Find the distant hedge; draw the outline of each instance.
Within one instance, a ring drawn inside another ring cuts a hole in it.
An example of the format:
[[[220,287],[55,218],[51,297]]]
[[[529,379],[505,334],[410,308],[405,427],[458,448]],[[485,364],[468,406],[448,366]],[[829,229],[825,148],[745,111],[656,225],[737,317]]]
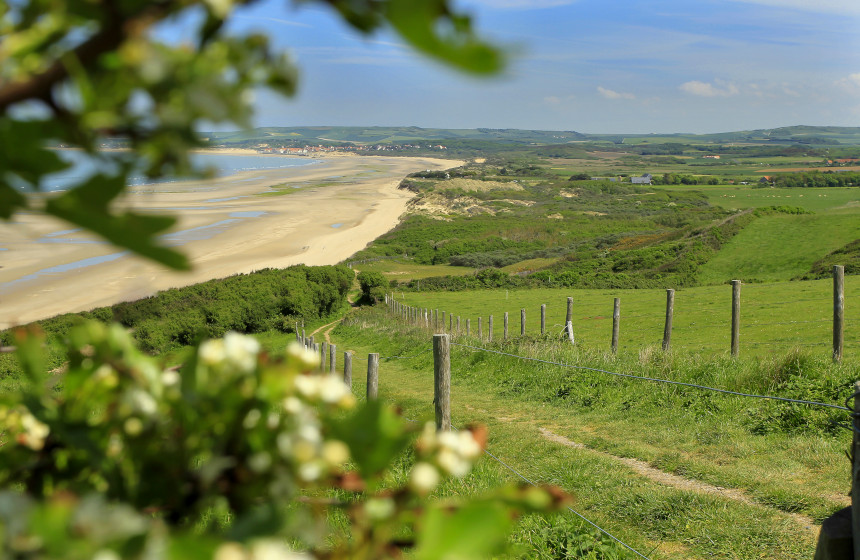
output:
[[[293,324],[296,320],[317,318],[328,315],[343,306],[354,276],[352,270],[344,266],[330,266],[312,267],[301,265],[283,269],[266,269],[161,292],[151,297],[75,314],[67,314],[37,322],[53,341],[62,339],[70,327],[83,318],[94,318],[105,322],[115,321],[129,328],[142,349],[155,353],[192,343],[200,336],[219,337],[230,330],[245,333],[254,333],[275,329],[287,332],[294,330]],[[7,332],[0,337],[6,343],[11,343],[11,334]]]

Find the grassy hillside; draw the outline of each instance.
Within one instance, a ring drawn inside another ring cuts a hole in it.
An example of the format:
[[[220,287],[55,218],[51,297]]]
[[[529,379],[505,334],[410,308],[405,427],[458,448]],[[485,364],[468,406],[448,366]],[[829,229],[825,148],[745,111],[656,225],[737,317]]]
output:
[[[815,546],[816,522],[845,505],[849,478],[843,451],[850,443],[850,433],[834,424],[845,422],[841,412],[747,399],[620,378],[594,371],[575,370],[454,346],[452,350],[452,407],[455,426],[477,421],[490,426],[489,455],[471,477],[439,494],[470,494],[498,481],[516,481],[519,473],[533,481],[557,484],[577,495],[574,508],[636,549],[656,558],[754,558],[797,559],[810,557]],[[532,337],[491,344],[460,336],[456,343],[481,346],[511,354],[599,369],[704,384],[738,391],[817,399],[838,404],[848,394],[855,375],[851,366],[833,366],[829,359],[797,353],[766,360],[698,359],[682,353],[623,351],[616,358],[586,345],[571,346]],[[378,311],[364,311],[348,318],[330,334],[339,347],[356,351],[356,364],[369,352],[404,358],[381,361],[379,397],[398,403],[412,419],[432,416],[432,356],[429,352],[430,332],[395,320]],[[631,558],[635,557],[604,536],[602,553],[565,555],[566,545],[593,547],[594,532],[571,512],[548,518],[526,517],[511,540],[525,548],[517,558]],[[354,376],[356,393],[362,394],[364,387],[361,376]]]
[[[441,129],[414,127],[358,127],[314,126],[309,127],[266,127],[240,132],[215,132],[205,133],[211,143],[228,145],[239,142],[251,141],[262,142],[283,140],[312,142],[321,141],[366,144],[380,144],[423,141],[464,140],[480,142],[499,142],[509,144],[560,144],[585,141],[612,144],[627,145],[673,143],[696,144],[724,144],[745,143],[779,145],[791,144],[812,145],[860,145],[860,127],[820,127],[800,126],[709,134],[643,134],[621,135],[586,134],[573,131],[554,131],[507,129]]]

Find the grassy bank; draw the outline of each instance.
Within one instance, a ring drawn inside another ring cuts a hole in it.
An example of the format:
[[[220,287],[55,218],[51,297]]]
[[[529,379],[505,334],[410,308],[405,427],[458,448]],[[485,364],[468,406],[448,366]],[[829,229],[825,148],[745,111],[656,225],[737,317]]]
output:
[[[654,558],[809,558],[814,550],[816,523],[845,505],[850,467],[843,454],[850,442],[850,432],[842,427],[847,419],[842,411],[750,399],[620,378],[598,372],[577,370],[454,346],[452,353],[452,401],[456,426],[477,420],[491,427],[490,452],[531,480],[558,484],[578,495],[574,508],[634,547]],[[834,366],[827,358],[796,352],[762,360],[695,357],[679,353],[664,355],[658,351],[623,352],[614,357],[598,349],[588,350],[534,337],[483,346],[510,354],[618,372],[704,384],[732,390],[842,403],[857,373],[851,365]],[[380,395],[403,406],[406,415],[416,418],[432,416],[432,356],[428,331],[395,322],[379,309],[351,315],[330,335],[339,348],[357,351],[353,375],[358,393],[363,393],[361,356],[369,352],[406,357],[381,361]],[[584,531],[584,525],[572,514],[553,519],[526,518],[513,540],[531,547],[523,557],[566,558],[563,543]],[[471,492],[495,480],[517,480],[517,474],[488,458],[475,475],[450,492]],[[659,478],[663,472],[710,486],[678,486],[675,479]],[[657,470],[645,474],[631,458]],[[611,553],[633,558],[613,544]],[[458,342],[481,346],[478,340],[459,338]]]

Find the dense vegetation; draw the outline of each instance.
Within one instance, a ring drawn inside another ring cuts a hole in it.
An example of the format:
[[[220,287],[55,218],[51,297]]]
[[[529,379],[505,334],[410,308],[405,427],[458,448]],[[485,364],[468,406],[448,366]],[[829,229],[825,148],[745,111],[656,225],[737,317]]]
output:
[[[208,337],[219,337],[230,331],[250,334],[274,330],[286,333],[294,331],[294,322],[314,319],[330,315],[342,308],[353,280],[353,271],[343,266],[308,267],[300,265],[281,270],[268,269],[161,292],[151,297],[75,314],[66,314],[34,323],[47,334],[51,356],[49,360],[53,368],[59,366],[64,358],[63,346],[70,329],[84,319],[93,319],[105,322],[115,321],[132,331],[134,340],[145,351],[156,354],[191,344]],[[0,356],[0,378],[19,370],[12,355],[4,354]],[[13,332],[2,333],[3,344],[13,343]]]

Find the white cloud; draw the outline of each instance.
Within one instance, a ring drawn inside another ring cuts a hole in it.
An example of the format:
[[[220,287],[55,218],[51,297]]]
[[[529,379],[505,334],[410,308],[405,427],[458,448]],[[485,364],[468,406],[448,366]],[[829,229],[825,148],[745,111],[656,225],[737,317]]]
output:
[[[635,95],[631,93],[616,92],[616,91],[604,88],[602,86],[598,86],[597,89],[600,94],[604,97],[608,99],[635,99]]]
[[[722,84],[716,85],[709,83],[693,80],[683,84],[678,88],[682,91],[689,94],[705,97],[726,97],[738,94],[739,90],[734,84]]]
[[[836,85],[850,93],[856,93],[860,88],[860,72],[851,74],[844,78],[840,79],[836,81]]]

